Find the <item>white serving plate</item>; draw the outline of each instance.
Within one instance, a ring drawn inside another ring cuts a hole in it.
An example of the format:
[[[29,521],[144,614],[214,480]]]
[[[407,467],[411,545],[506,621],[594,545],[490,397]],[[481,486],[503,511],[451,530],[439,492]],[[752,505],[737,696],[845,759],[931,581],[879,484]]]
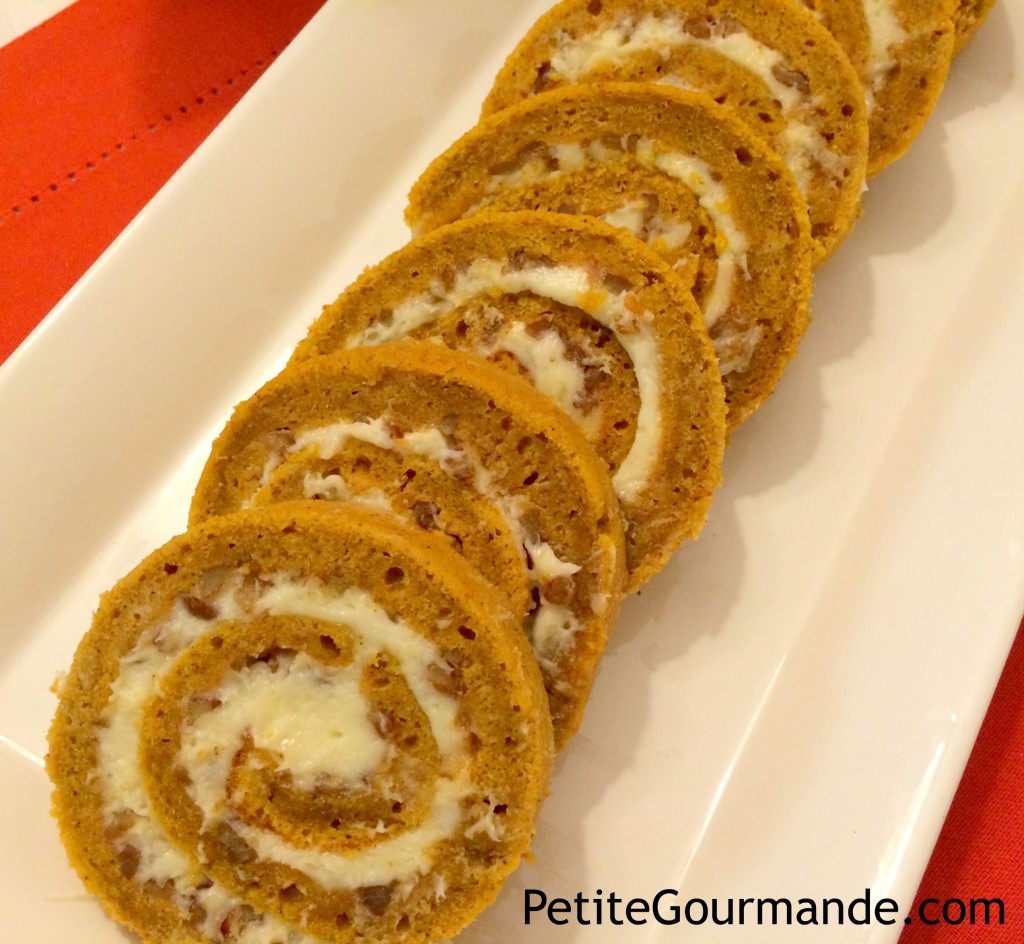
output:
[[[956,66],[937,112],[909,155],[871,184],[862,222],[817,280],[814,322],[801,353],[768,406],[734,437],[706,533],[625,607],[582,730],[560,760],[534,851],[489,912],[459,941],[628,941],[892,943],[903,926],[783,927],[552,926],[522,923],[524,887],[568,898],[601,890],[629,898],[677,887],[684,897],[893,898],[908,909],[1024,608],[1024,503],[1022,496],[1024,303],[1024,80],[1013,72],[1024,34],[1024,8],[1003,2]],[[406,190],[427,162],[470,125],[504,55],[547,4],[546,0],[338,0],[327,6],[0,372],[0,595],[6,651],[0,671],[0,908],[10,940],[124,942],[68,868],[48,813],[49,789],[40,761],[55,700],[47,687],[70,660],[100,592],[184,525],[188,499],[211,440],[235,404],[276,372],[317,311],[357,274],[408,239],[401,218]]]
[[[4,45],[53,16],[70,5],[73,0],[18,0],[18,2],[5,4],[0,9],[0,46]]]

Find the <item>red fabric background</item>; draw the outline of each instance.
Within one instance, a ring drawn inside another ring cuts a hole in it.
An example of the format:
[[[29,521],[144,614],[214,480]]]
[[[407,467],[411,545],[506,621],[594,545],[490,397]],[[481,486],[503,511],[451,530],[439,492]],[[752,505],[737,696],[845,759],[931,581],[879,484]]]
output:
[[[915,909],[925,898],[965,900],[980,898],[1001,898],[1005,904],[1005,925],[997,927],[965,923],[956,926],[930,927],[919,923],[906,927],[899,944],[982,944],[989,941],[1024,943],[1024,732],[1024,627],[1022,623],[935,849],[915,901]],[[934,905],[927,915],[940,914]]]
[[[82,0],[0,51],[0,362],[7,357],[224,116],[325,0]],[[917,898],[1002,898],[1007,905],[1004,927],[912,925],[905,928],[900,944],[968,944],[991,941],[1024,942],[1024,790],[1024,628],[1010,658]]]
[[[0,360],[4,359],[65,293],[210,132],[321,5],[319,0],[82,0],[0,50]]]

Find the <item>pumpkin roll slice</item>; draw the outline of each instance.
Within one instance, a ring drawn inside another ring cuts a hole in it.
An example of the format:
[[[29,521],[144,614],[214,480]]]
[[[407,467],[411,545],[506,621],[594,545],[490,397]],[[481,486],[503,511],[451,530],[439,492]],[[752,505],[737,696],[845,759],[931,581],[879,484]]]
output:
[[[563,0],[537,22],[507,59],[484,104],[483,115],[489,115],[534,95],[569,85],[611,81],[661,83],[704,92],[732,111],[784,158],[807,200],[817,252],[822,259],[833,252],[858,217],[868,150],[867,115],[859,78],[836,41],[811,13],[789,0],[720,0],[711,7],[703,0]]]
[[[944,85],[954,51],[956,0],[804,0],[805,5],[814,12],[840,43],[860,76],[865,92],[869,123],[869,147],[868,176],[875,175],[893,161],[904,155],[932,112]]]
[[[605,467],[576,426],[554,404],[525,381],[478,358],[429,342],[406,341],[322,357],[293,365],[238,407],[214,446],[192,501],[192,523],[242,507],[295,496],[374,503],[407,518],[436,544],[451,544],[482,571],[494,574],[486,559],[490,554],[513,574],[498,585],[516,588],[528,580],[524,595],[505,594],[531,641],[548,690],[557,746],[563,746],[578,726],[623,591],[625,554],[621,513]],[[475,524],[465,509],[480,504],[491,506]],[[420,474],[424,464],[434,467],[432,476]]]
[[[323,507],[304,502],[246,511],[201,523],[154,553],[106,594],[60,688],[46,765],[55,785],[54,810],[71,863],[113,917],[149,942],[314,944],[318,942],[429,942],[449,939],[488,905],[529,848],[550,772],[552,741],[542,682],[518,623],[501,596],[455,552],[426,544],[419,530],[366,505]]]
[[[627,229],[643,239],[692,285],[713,343],[725,387],[730,429],[749,417],[774,389],[807,327],[813,251],[805,203],[783,161],[737,118],[702,94],[648,84],[627,83],[572,87],[540,95],[484,120],[433,162],[412,189],[406,219],[419,233],[481,210],[537,209],[586,214]]]
[[[631,537],[628,565],[636,583],[657,570],[683,539],[698,534],[718,482],[724,442],[723,392],[714,355],[694,299],[662,259],[630,234],[590,218],[529,212],[485,213],[423,235],[366,272],[322,313],[297,349],[295,359],[407,337],[439,339],[451,348],[474,352],[528,380],[570,416],[606,463]]]

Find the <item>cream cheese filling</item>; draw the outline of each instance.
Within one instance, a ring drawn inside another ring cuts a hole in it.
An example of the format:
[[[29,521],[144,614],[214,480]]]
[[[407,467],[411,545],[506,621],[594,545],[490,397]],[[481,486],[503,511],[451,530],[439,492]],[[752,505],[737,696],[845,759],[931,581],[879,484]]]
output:
[[[218,614],[214,621],[197,618],[178,600],[166,616],[142,632],[133,648],[123,657],[97,737],[101,793],[108,822],[131,810],[135,819],[119,841],[139,850],[136,880],[170,884],[183,911],[198,903],[205,911],[204,933],[217,940],[222,922],[242,903],[216,883],[199,885],[201,874],[188,856],[172,844],[153,815],[137,763],[141,720],[148,698],[181,653],[223,620],[247,619],[261,614],[307,616],[345,625],[356,637],[355,663],[347,669],[330,668],[299,654],[272,685],[256,687],[260,668],[232,674],[214,695],[221,701],[184,733],[180,759],[192,778],[190,790],[207,823],[224,820],[261,855],[299,869],[327,888],[350,889],[395,881],[408,885],[431,868],[431,849],[460,826],[463,799],[474,791],[468,777],[468,740],[457,722],[457,704],[430,682],[431,666],[445,666],[436,645],[399,621],[392,620],[365,592],[352,587],[340,592],[282,575],[275,578],[244,608],[239,600],[242,577],[230,578],[212,602]],[[428,719],[442,761],[429,814],[418,827],[350,856],[300,849],[233,816],[227,801],[227,776],[244,734],[274,752],[301,788],[323,776],[348,784],[365,777],[381,762],[389,748],[369,721],[369,707],[359,690],[358,667],[379,651],[387,651],[395,660]],[[311,944],[315,939],[264,914],[235,935],[240,944]]]
[[[870,110],[875,107],[875,96],[891,71],[897,63],[892,50],[909,39],[909,35],[897,18],[892,0],[863,0],[863,7],[869,30],[870,44],[867,68],[867,76],[869,84],[867,90],[867,103]]]
[[[682,182],[694,193],[714,224],[716,233],[717,272],[714,284],[704,303],[704,321],[707,328],[712,328],[729,306],[733,293],[733,285],[738,273],[746,275],[749,244],[747,237],[736,221],[732,209],[731,198],[725,186],[717,180],[710,166],[694,156],[660,149],[650,141],[640,140],[636,147],[636,158],[642,165],[656,169]]]
[[[528,555],[529,576],[534,585],[540,588],[539,606],[527,617],[525,628],[533,651],[543,672],[558,691],[569,692],[570,688],[562,678],[559,661],[569,649],[581,627],[579,619],[570,608],[553,603],[545,597],[543,588],[545,584],[560,578],[570,578],[581,570],[580,565],[561,560],[547,543],[531,537],[521,523],[523,515],[516,498],[504,497],[499,504],[517,539]],[[595,613],[602,614],[607,606],[607,596],[596,593],[591,595],[591,606]]]
[[[554,399],[576,424],[592,435],[596,431],[600,417],[596,411],[585,412],[579,405],[583,400],[586,391],[584,366],[568,355],[564,342],[558,331],[551,328],[532,335],[520,321],[507,325],[492,343],[477,345],[477,352],[486,357],[498,351],[507,351],[526,369],[534,386],[543,393]]]
[[[729,191],[716,177],[710,165],[695,156],[664,148],[649,139],[642,138],[632,143],[633,155],[641,165],[676,179],[692,191],[711,219],[716,235],[717,272],[714,284],[704,300],[702,313],[705,326],[710,330],[730,307],[737,277],[749,277],[747,255],[750,249],[749,239],[735,217]],[[508,174],[493,177],[489,185],[491,193],[523,185],[538,177],[567,172],[579,166],[581,159],[599,161],[620,160],[626,152],[601,141],[550,145],[544,161],[532,161]],[[631,200],[620,209],[605,215],[605,219],[639,234],[643,228],[643,204]],[[744,369],[744,360],[727,357],[720,363],[721,374]],[[763,332],[751,332],[749,349],[750,355]],[[679,229],[675,233],[683,242],[690,231]],[[654,242],[653,230],[647,240]],[[549,170],[553,162],[557,169]]]
[[[692,233],[692,224],[689,220],[678,221],[668,220],[659,213],[649,214],[645,201],[636,200],[625,204],[601,216],[608,223],[628,230],[634,235],[647,241],[654,248],[662,252],[673,251],[683,246]]]
[[[652,329],[653,315],[645,310],[640,316],[630,310],[625,299],[629,292],[609,292],[582,267],[565,265],[510,267],[496,260],[483,258],[474,260],[456,276],[450,289],[436,281],[428,292],[408,298],[394,308],[388,322],[377,321],[347,342],[348,348],[385,343],[406,336],[417,328],[434,321],[474,298],[527,292],[582,310],[613,332],[632,362],[637,381],[640,403],[634,440],[625,458],[613,477],[613,486],[619,498],[628,501],[635,499],[647,485],[661,451],[662,435],[659,420],[661,404],[661,359]]]
[[[188,771],[205,770],[206,776],[198,779],[204,795],[199,805],[209,811],[220,806],[235,751],[248,731],[254,747],[279,757],[279,767],[289,772],[296,789],[311,792],[323,776],[348,789],[358,789],[383,761],[387,747],[371,723],[369,707],[359,688],[361,669],[356,663],[340,668],[325,665],[300,652],[280,668],[260,661],[230,676],[215,694],[222,705],[201,715],[189,729],[181,747]]]
[[[383,490],[376,488],[357,493],[352,492],[347,483],[339,474],[322,475],[308,471],[303,477],[303,493],[305,498],[335,501],[348,501],[365,504],[386,511],[392,510],[392,504]]]
[[[723,376],[736,372],[743,372],[749,367],[757,347],[766,332],[762,325],[755,324],[745,329],[729,328],[713,339],[713,343],[721,372]]]
[[[645,239],[659,252],[672,251],[686,242],[693,228],[689,221],[676,222],[664,220],[659,214],[649,215],[646,202],[637,200],[602,216],[605,221],[628,230],[639,238]],[[746,370],[764,333],[764,327],[756,325],[746,330],[727,329],[712,339],[722,376]],[[704,306],[705,323],[717,323],[721,314],[729,305],[736,268],[741,268],[745,278],[748,274],[745,253],[736,253],[727,249],[729,270],[726,276],[728,288],[723,287],[723,281],[716,281],[710,302],[706,298]],[[745,236],[734,227],[730,245],[745,244]],[[716,208],[727,204],[727,197],[725,201],[713,199],[706,201]],[[710,182],[711,177],[698,170],[696,174]],[[731,215],[722,213],[728,223],[733,223]],[[717,227],[723,225],[723,219],[718,219],[715,231],[722,232]],[[673,264],[676,269],[685,258]]]
[[[557,51],[551,58],[552,73],[570,82],[576,82],[602,65],[620,66],[639,53],[654,51],[666,59],[674,47],[693,46],[711,50],[750,72],[763,82],[769,92],[780,104],[788,126],[803,126],[783,135],[784,157],[805,197],[810,189],[815,165],[831,176],[840,176],[847,160],[832,151],[804,116],[811,114],[817,103],[815,97],[779,77],[795,73],[783,55],[741,29],[712,28],[708,37],[697,37],[686,31],[683,20],[678,17],[647,14],[637,19],[627,17],[600,31],[573,38],[563,31],[556,34]],[[666,84],[679,84],[670,78]]]

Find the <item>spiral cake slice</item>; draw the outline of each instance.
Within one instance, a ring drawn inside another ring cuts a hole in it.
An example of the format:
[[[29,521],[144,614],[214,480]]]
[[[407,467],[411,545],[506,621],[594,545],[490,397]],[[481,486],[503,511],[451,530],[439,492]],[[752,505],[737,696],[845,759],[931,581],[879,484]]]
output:
[[[647,84],[625,83],[571,87],[538,96],[485,119],[432,163],[412,189],[406,219],[419,233],[481,210],[538,209],[587,214],[633,231],[690,280],[715,349],[726,392],[729,428],[749,417],[771,392],[796,350],[808,320],[812,251],[805,203],[783,162],[736,118],[704,95]]]
[[[628,565],[637,580],[654,571],[683,538],[698,534],[718,480],[724,443],[722,389],[713,353],[693,298],[659,257],[627,233],[599,221],[550,213],[484,213],[421,236],[367,272],[325,310],[296,351],[295,359],[412,336],[441,339],[449,347],[474,352],[522,376],[554,400],[579,427],[608,466],[630,535],[643,535],[644,556],[630,556]]]
[[[605,467],[572,421],[530,384],[474,356],[453,352],[435,343],[406,341],[316,358],[292,366],[239,406],[215,443],[193,499],[191,522],[308,488],[322,490],[326,481],[332,490],[406,514],[438,544],[450,540],[438,525],[450,519],[464,491],[475,492],[501,515],[502,526],[493,543],[500,548],[513,536],[515,560],[507,566],[530,579],[527,607],[518,613],[539,660],[550,701],[557,745],[562,746],[579,725],[600,656],[622,594],[625,558],[621,514]],[[485,535],[479,541],[460,544],[464,555],[477,565],[489,553]],[[437,474],[422,484],[415,460],[431,463]],[[404,495],[411,490],[417,497],[410,507]]]
[[[807,200],[817,252],[822,259],[832,253],[848,232],[859,212],[868,148],[867,120],[863,92],[857,76],[837,42],[811,14],[787,0],[720,0],[711,7],[703,0],[564,0],[538,20],[505,62],[483,107],[485,117],[531,96],[567,85],[608,81],[661,83],[704,92],[731,110],[785,159]]]
[[[209,520],[166,544],[105,595],[61,688],[46,764],[55,786],[54,809],[71,862],[113,916],[150,943],[314,944],[318,942],[428,942],[448,939],[487,906],[529,847],[550,771],[551,735],[540,674],[516,622],[497,593],[454,552],[426,546],[417,530],[366,506],[339,506],[329,513],[309,503],[290,503]]]
[[[954,51],[956,0],[804,0],[804,4],[815,13],[839,42],[860,76],[865,92],[869,122],[868,176],[876,174],[893,161],[904,155],[932,112],[944,85]]]

